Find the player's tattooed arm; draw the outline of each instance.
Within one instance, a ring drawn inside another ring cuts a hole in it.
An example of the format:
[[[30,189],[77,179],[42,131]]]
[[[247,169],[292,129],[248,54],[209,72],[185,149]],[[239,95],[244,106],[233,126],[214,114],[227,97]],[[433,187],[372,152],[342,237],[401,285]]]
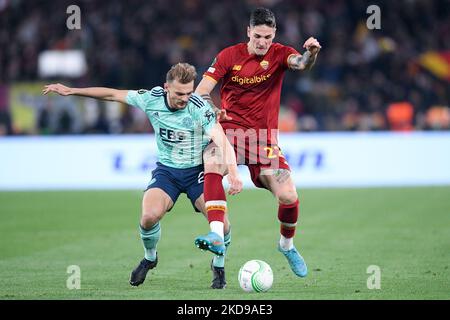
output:
[[[291,55],[288,59],[288,64],[289,68],[296,70],[309,70],[314,64],[316,60],[318,52],[320,51],[321,47],[317,39],[311,37],[304,43],[303,48],[307,49],[303,55]]]
[[[290,68],[296,70],[309,70],[314,64],[316,59],[316,55],[312,57],[311,52],[307,51],[302,55],[292,55],[289,59],[288,63]]]
[[[200,82],[195,91],[195,93],[199,95],[211,105],[215,112],[217,121],[222,120],[232,120],[232,118],[227,115],[225,109],[218,108],[213,102],[211,97],[210,94],[213,90],[215,86],[218,82],[210,77],[203,77],[203,78]]]

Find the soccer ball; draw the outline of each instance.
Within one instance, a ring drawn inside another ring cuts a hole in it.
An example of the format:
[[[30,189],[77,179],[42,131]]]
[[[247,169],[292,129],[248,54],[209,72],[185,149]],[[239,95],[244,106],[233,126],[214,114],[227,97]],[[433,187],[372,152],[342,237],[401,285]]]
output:
[[[270,289],[272,285],[273,281],[273,273],[271,267],[265,262],[261,260],[250,260],[245,263],[239,270],[238,279],[240,286],[244,291],[249,292],[264,292]]]

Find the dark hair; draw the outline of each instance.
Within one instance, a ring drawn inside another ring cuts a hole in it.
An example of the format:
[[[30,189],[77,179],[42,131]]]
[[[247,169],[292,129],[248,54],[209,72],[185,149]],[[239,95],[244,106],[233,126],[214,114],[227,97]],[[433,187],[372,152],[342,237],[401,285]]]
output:
[[[275,28],[276,26],[276,22],[274,13],[270,10],[266,8],[261,7],[254,9],[250,16],[250,20],[249,25],[252,27],[260,25],[266,25],[270,27]]]
[[[195,67],[187,63],[178,63],[174,65],[173,65],[166,75],[166,81],[169,82],[176,80],[183,84],[186,84],[191,82],[195,80],[197,76],[196,70]]]

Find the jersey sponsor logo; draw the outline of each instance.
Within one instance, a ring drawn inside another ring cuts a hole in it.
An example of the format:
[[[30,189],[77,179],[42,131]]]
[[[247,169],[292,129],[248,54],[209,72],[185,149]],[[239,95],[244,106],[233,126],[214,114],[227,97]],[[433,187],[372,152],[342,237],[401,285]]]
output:
[[[260,66],[265,70],[267,70],[267,69],[269,66],[269,62],[265,60],[264,60],[260,62]]]
[[[213,67],[209,67],[207,71],[210,73],[214,73],[216,69]]]
[[[231,78],[231,79],[233,82],[237,82],[239,85],[250,84],[260,83],[269,79],[271,75],[272,74],[268,74],[266,75],[257,76],[249,77],[240,77],[236,75]]]
[[[176,143],[182,142],[183,141],[187,138],[188,134],[188,133],[184,131],[180,131],[169,129],[163,128],[159,128],[159,134],[163,142]]]
[[[234,65],[232,69],[234,71],[240,71],[242,67],[241,65]]]

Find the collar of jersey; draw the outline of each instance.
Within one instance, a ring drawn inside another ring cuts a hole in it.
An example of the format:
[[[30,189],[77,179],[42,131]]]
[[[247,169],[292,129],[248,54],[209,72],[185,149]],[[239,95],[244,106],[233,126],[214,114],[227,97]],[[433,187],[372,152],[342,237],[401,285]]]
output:
[[[248,51],[248,43],[242,43],[246,45],[243,47],[243,51],[247,56],[257,60],[260,61],[264,60],[265,58],[268,54],[271,49],[272,51],[273,44],[275,43],[272,43],[269,49],[264,56],[259,56],[255,54],[250,54]]]
[[[167,95],[168,94],[164,93],[164,103],[167,109],[171,112],[181,111],[179,110],[181,109],[175,109],[170,107],[167,100]]]

